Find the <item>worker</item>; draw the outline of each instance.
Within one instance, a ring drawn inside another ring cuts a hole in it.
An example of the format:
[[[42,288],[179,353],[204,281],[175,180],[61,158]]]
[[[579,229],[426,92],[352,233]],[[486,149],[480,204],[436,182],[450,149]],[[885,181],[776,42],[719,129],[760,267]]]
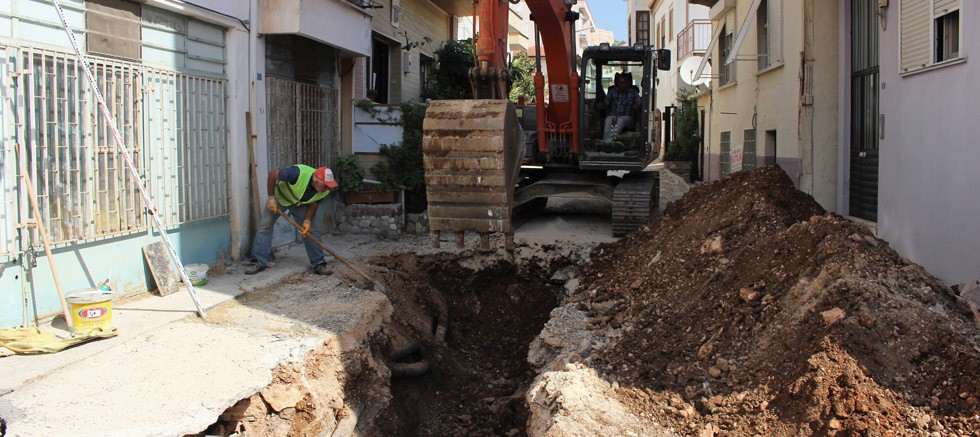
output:
[[[326,208],[319,208],[322,202],[337,185],[331,170],[326,167],[313,168],[309,166],[299,164],[288,167],[276,169],[269,172],[267,180],[268,199],[252,247],[252,262],[244,272],[249,275],[258,273],[266,269],[271,251],[274,224],[279,217],[279,211],[286,208],[295,219],[303,218],[303,224],[300,232],[304,239],[305,248],[314,273],[320,275],[328,275],[332,273],[325,262],[323,249],[310,239],[319,241]]]
[[[623,129],[633,125],[633,113],[641,108],[639,90],[631,86],[630,73],[616,73],[614,80],[614,86],[610,88],[604,100],[596,105],[598,109],[608,109],[604,124],[604,140],[609,141],[616,138]]]

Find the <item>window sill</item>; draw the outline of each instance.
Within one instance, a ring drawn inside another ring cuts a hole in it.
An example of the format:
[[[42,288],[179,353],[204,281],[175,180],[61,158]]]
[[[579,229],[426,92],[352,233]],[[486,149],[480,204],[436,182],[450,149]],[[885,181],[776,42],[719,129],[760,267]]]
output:
[[[727,90],[725,89],[731,88],[737,85],[738,83],[736,79],[732,81],[718,87],[718,91]]]
[[[967,61],[967,57],[961,57],[954,59],[945,61],[938,63],[912,71],[900,73],[900,76],[906,77],[935,70],[954,65],[965,63]]]
[[[775,70],[780,69],[784,67],[784,62],[781,61],[775,64],[774,64],[756,72],[756,76],[758,77]]]

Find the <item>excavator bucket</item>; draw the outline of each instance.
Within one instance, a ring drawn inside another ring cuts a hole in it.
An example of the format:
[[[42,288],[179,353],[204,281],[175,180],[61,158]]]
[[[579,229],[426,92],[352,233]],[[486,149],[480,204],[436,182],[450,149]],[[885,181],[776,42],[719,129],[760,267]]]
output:
[[[434,246],[439,248],[439,238],[442,231],[454,232],[457,246],[463,248],[466,230],[480,234],[482,248],[489,249],[491,233],[504,233],[506,250],[513,250],[513,229],[512,215],[514,192],[524,153],[524,136],[513,104],[505,100],[434,100],[427,109],[423,126],[423,150],[430,233]]]

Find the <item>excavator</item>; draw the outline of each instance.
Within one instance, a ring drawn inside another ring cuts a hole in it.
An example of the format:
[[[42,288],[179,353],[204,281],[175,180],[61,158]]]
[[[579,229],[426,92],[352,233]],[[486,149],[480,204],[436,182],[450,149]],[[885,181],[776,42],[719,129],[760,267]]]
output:
[[[490,234],[503,234],[506,251],[514,248],[514,210],[544,207],[548,197],[571,193],[583,194],[612,202],[612,231],[617,237],[646,224],[659,205],[659,172],[645,170],[659,154],[658,120],[653,105],[657,70],[670,70],[671,51],[638,44],[634,46],[611,46],[607,44],[585,48],[579,62],[575,34],[579,14],[571,9],[576,0],[525,0],[535,27],[535,99],[531,105],[516,105],[508,100],[508,82],[513,74],[508,65],[507,43],[509,4],[520,0],[477,0],[474,9],[479,19],[479,34],[475,43],[476,65],[468,71],[474,99],[432,101],[423,120],[423,155],[430,234],[434,246],[439,248],[441,232],[453,232],[457,247],[464,248],[466,231],[479,234],[482,249],[490,249]],[[603,134],[606,112],[601,104],[617,76],[625,76],[640,95],[641,107],[632,114],[634,122],[613,137]]]

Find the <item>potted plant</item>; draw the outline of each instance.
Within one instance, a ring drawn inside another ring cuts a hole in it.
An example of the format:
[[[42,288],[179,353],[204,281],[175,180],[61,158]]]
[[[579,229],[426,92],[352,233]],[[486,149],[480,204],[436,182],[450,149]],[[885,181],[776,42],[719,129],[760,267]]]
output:
[[[343,195],[344,203],[351,204],[393,203],[395,198],[394,192],[386,191],[379,191],[371,188],[365,189],[364,178],[365,172],[354,154],[348,154],[339,156],[336,165],[340,175],[339,187]]]
[[[680,104],[674,116],[675,139],[668,142],[664,157],[665,167],[670,170],[686,178],[690,177],[692,165],[697,160],[699,140],[697,113],[697,102],[691,94],[679,92],[677,97]]]

